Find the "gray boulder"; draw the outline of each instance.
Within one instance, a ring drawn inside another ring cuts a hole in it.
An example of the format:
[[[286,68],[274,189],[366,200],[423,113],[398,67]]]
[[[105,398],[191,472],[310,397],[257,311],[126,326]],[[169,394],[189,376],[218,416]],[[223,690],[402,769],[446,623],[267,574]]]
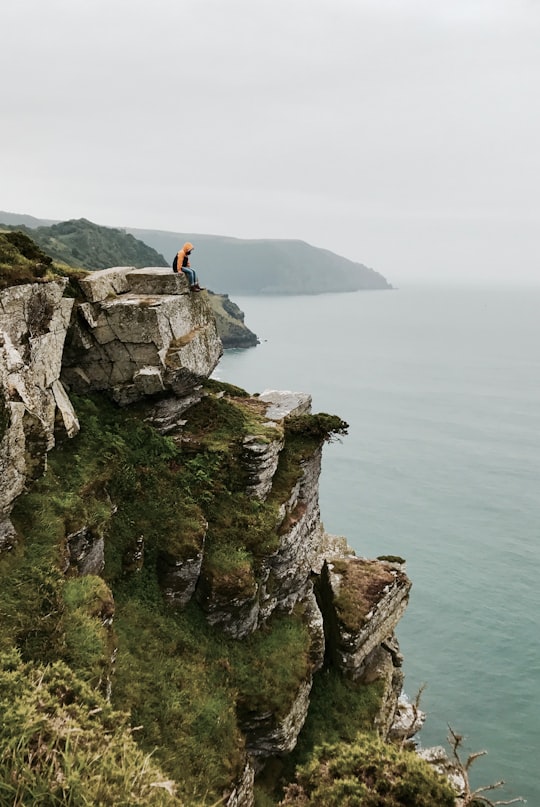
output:
[[[76,321],[72,325],[64,358],[63,380],[69,388],[80,393],[96,390],[106,390],[120,405],[127,405],[145,397],[171,391],[180,398],[186,395],[199,383],[210,376],[223,352],[215,321],[205,293],[190,293],[184,274],[175,274],[167,268],[134,269],[123,267],[93,273],[80,283],[87,300],[78,305]]]

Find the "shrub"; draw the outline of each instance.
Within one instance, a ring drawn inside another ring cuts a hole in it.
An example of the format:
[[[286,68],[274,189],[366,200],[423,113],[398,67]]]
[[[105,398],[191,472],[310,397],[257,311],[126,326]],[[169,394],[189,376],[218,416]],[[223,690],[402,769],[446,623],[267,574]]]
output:
[[[310,761],[298,769],[296,783],[287,788],[285,798],[280,804],[289,807],[309,807],[317,805],[328,807],[435,807],[455,807],[455,795],[448,782],[411,750],[389,744],[372,735],[359,734],[353,744],[324,745],[316,749]]]
[[[126,714],[114,711],[106,701],[77,677],[65,664],[58,662],[50,666],[24,664],[15,651],[0,656],[0,799],[1,804],[24,805],[28,807],[107,807],[111,805],[153,805],[158,806],[178,803],[173,796],[173,785],[135,744],[131,735]]]

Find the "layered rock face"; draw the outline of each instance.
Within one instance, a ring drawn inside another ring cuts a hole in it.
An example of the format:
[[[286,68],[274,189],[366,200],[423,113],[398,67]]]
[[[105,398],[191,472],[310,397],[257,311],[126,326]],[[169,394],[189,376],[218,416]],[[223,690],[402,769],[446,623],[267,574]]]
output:
[[[306,677],[291,695],[287,713],[251,712],[238,717],[245,740],[245,762],[240,779],[231,785],[228,807],[252,807],[254,771],[270,756],[287,754],[294,748],[308,712],[313,675],[325,662],[355,682],[383,681],[385,693],[379,717],[380,733],[388,735],[395,717],[402,685],[401,658],[394,631],[408,600],[410,582],[401,566],[357,557],[345,540],[327,535],[320,520],[319,485],[323,438],[298,460],[299,471],[277,500],[271,500],[286,442],[286,425],[289,418],[311,413],[311,397],[305,393],[267,391],[245,403],[258,411],[260,431],[243,437],[239,459],[246,482],[244,493],[262,506],[272,501],[276,516],[274,544],[245,574],[224,575],[218,581],[204,570],[206,523],[201,524],[200,535],[188,557],[161,550],[156,571],[165,600],[174,608],[183,608],[195,598],[210,623],[234,638],[243,639],[258,630],[267,630],[273,616],[295,614],[307,628],[310,639]],[[63,282],[9,288],[0,297],[0,551],[14,541],[9,515],[14,500],[31,480],[45,471],[47,451],[55,444],[55,424],[72,436],[78,431],[77,419],[59,376],[70,390],[80,393],[102,389],[122,406],[150,397],[155,403],[146,418],[157,430],[181,441],[183,426],[190,421],[190,409],[205,393],[199,389],[201,381],[209,377],[221,354],[221,344],[204,294],[189,293],[185,278],[160,267],[138,270],[120,267],[93,273],[80,282],[86,299],[76,304],[66,341],[74,300],[63,298]],[[71,575],[100,575],[104,567],[104,536],[84,527],[66,536],[67,564]],[[138,572],[144,561],[144,538],[134,525],[134,544],[123,564],[126,574]]]
[[[76,307],[77,319],[72,328],[64,359],[63,379],[69,388],[80,393],[96,390],[107,390],[120,405],[132,403],[146,396],[171,391],[180,397],[188,393],[199,382],[209,376],[223,351],[205,293],[190,293],[185,275],[173,273],[164,267],[137,269],[130,267],[117,267],[92,273],[79,283],[87,300]]]
[[[21,285],[6,289],[0,293],[0,550],[11,546],[15,538],[9,515],[14,501],[23,491],[29,481],[41,475],[46,467],[46,455],[55,443],[55,426],[57,419],[70,437],[76,434],[79,428],[77,418],[60,380],[61,364],[65,339],[74,300],[63,298],[66,281]]]
[[[356,683],[382,682],[384,691],[377,723],[382,736],[388,736],[397,717],[404,719],[402,735],[411,735],[420,727],[407,721],[399,700],[403,684],[402,659],[394,632],[407,604],[411,584],[401,565],[357,557],[345,539],[327,535],[321,522],[319,504],[319,480],[322,450],[321,445],[301,462],[301,473],[279,510],[279,542],[276,550],[260,559],[258,574],[228,588],[215,587],[202,573],[195,592],[210,622],[236,638],[242,638],[264,627],[275,613],[289,613],[300,610],[311,635],[311,672],[294,695],[289,712],[278,720],[270,713],[247,716],[242,722],[248,750],[258,767],[266,757],[288,753],[293,749],[307,716],[313,675],[325,662]],[[244,441],[248,451],[244,459],[249,472],[248,493],[263,500],[269,497],[284,441],[278,432],[276,439],[258,443],[254,437]],[[300,392],[266,391],[256,399],[267,404],[266,417],[271,423],[282,424],[289,417],[310,413],[311,397]]]

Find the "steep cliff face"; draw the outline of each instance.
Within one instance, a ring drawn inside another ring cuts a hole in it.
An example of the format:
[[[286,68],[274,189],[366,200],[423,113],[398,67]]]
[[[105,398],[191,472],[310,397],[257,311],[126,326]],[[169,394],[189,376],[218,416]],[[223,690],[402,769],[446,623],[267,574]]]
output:
[[[89,274],[80,283],[87,301],[77,306],[77,320],[72,329],[64,360],[63,377],[71,389],[82,393],[94,390],[107,390],[119,404],[129,404],[149,395],[171,390],[180,397],[210,375],[223,351],[205,294],[191,294],[184,274],[173,274],[166,268],[134,269],[130,267],[119,267]]]
[[[269,391],[255,397],[228,385],[206,382],[222,351],[204,295],[188,294],[184,278],[158,268],[139,270],[123,267],[97,272],[80,282],[86,299],[77,302],[63,352],[73,301],[62,298],[62,283],[16,287],[1,293],[0,498],[0,567],[9,554],[6,647],[22,647],[28,661],[59,658],[104,691],[141,727],[138,737],[143,749],[152,750],[186,804],[220,800],[229,807],[250,807],[254,801],[253,779],[270,757],[283,757],[294,749],[308,715],[316,676],[328,671],[344,680],[353,700],[368,690],[377,696],[369,725],[385,736],[392,730],[402,684],[401,659],[394,632],[408,600],[410,583],[401,566],[356,557],[346,541],[327,535],[320,520],[318,485],[324,441],[347,425],[329,415],[312,415],[309,394]],[[33,575],[47,593],[27,627],[15,612],[16,590]],[[45,455],[53,448],[58,421],[71,438],[51,453],[48,473]],[[82,428],[59,379],[63,354],[62,379],[76,402]],[[95,393],[103,393],[125,408],[120,410]],[[14,545],[16,531],[21,544],[13,553],[1,552]],[[20,494],[38,477],[27,499]]]
[[[209,301],[215,316],[218,330],[224,348],[244,348],[256,346],[259,341],[257,335],[250,330],[246,325],[244,321],[245,317],[238,305],[231,300],[227,294],[217,294],[209,292]]]
[[[0,549],[11,546],[14,539],[14,531],[9,516],[14,501],[23,491],[26,485],[45,471],[47,453],[54,445],[55,424],[58,419],[70,437],[78,432],[78,422],[70,402],[59,379],[65,338],[74,300],[62,298],[66,280],[44,284],[30,284],[11,287],[1,292],[0,301]]]

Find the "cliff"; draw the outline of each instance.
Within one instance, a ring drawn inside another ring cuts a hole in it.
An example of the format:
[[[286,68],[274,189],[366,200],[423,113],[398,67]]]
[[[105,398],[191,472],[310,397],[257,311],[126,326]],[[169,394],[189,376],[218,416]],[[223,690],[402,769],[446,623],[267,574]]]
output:
[[[223,345],[224,349],[237,348],[244,348],[256,346],[259,342],[257,335],[247,327],[244,320],[245,316],[237,304],[232,301],[227,294],[216,294],[209,291],[209,301],[213,311],[219,335]]]
[[[158,267],[168,265],[163,256],[126,232],[96,225],[86,220],[82,219],[60,223],[50,227],[40,226],[37,219],[35,227],[13,224],[0,233],[0,288],[6,288],[14,283],[29,282],[51,270],[54,265],[53,260],[60,261],[73,272],[76,266],[82,271],[109,267],[116,263],[120,265],[129,264],[134,269],[152,265]],[[225,349],[250,347],[258,343],[257,336],[245,325],[243,311],[225,294],[218,294],[208,291],[208,296],[216,321],[219,336]],[[9,221],[18,218],[0,212],[0,220]]]
[[[222,804],[245,807],[258,803],[321,804],[302,770],[319,762],[314,750],[323,740],[336,741],[336,760],[343,742],[361,744],[379,764],[393,766],[391,789],[357,768],[359,787],[380,789],[378,804],[453,804],[448,786],[409,750],[389,744],[394,732],[402,737],[415,731],[414,716],[403,720],[401,657],[394,631],[407,603],[410,583],[400,563],[356,557],[345,539],[327,535],[320,519],[318,484],[324,442],[348,428],[337,416],[311,413],[311,398],[305,393],[269,391],[256,395],[208,379],[222,351],[206,294],[189,294],[184,278],[159,268],[115,267],[79,279],[77,299],[63,297],[66,280],[24,284],[0,292],[0,613],[0,701],[6,717],[0,730],[0,775],[7,803],[39,804],[40,792],[62,804]]]

